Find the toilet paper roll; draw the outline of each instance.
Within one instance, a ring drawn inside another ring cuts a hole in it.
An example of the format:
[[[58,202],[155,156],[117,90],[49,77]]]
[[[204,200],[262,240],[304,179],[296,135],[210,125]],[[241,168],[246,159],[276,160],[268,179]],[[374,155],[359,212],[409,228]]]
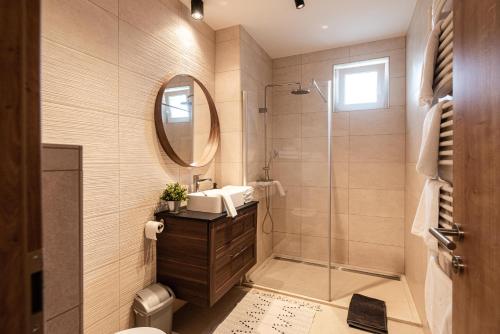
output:
[[[146,223],[145,230],[145,235],[147,239],[156,240],[157,240],[156,234],[162,232],[164,228],[164,224],[161,222],[153,221],[149,221]]]

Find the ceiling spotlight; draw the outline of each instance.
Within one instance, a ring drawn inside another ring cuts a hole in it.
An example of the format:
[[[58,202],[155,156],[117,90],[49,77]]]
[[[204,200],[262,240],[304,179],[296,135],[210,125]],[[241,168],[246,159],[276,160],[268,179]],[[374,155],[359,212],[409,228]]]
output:
[[[297,9],[302,9],[305,5],[305,4],[304,0],[295,0],[295,4]]]
[[[203,19],[204,15],[204,7],[203,0],[191,0],[191,15],[193,19],[199,20]]]

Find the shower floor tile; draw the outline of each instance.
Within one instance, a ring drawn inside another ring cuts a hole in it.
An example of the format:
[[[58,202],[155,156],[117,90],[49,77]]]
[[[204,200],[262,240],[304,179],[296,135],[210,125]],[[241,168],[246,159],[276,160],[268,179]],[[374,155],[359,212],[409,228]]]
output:
[[[343,308],[348,308],[352,293],[357,293],[386,301],[388,318],[417,324],[421,323],[406,282],[403,275],[400,281],[358,273],[332,269],[332,280],[331,284],[332,298],[332,304]],[[328,300],[328,269],[320,266],[304,263],[275,259],[269,259],[256,271],[250,275],[250,279],[254,282],[255,286],[272,289],[316,299]]]

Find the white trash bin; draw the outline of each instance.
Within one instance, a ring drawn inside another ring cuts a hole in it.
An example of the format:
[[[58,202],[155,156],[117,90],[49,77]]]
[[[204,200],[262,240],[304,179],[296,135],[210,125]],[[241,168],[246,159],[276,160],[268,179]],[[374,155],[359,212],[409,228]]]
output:
[[[170,288],[161,284],[157,283],[151,285],[140,291],[136,295],[133,306],[135,317],[135,322],[137,327],[153,327],[161,330],[168,334],[170,334],[172,329],[172,306],[175,296]]]

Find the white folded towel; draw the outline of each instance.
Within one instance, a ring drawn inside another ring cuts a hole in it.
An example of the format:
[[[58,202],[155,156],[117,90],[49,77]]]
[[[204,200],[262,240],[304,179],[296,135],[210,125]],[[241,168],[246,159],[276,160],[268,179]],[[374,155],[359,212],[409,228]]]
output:
[[[254,192],[254,188],[251,186],[241,186],[227,185],[229,186],[225,186],[221,189],[233,192],[240,192],[243,194],[244,202],[247,203],[253,201],[254,197],[253,196]]]
[[[281,197],[285,196],[286,194],[284,190],[282,185],[281,185],[280,181],[276,180],[274,180],[273,182],[273,186],[274,184],[278,190],[279,193]]]
[[[423,125],[423,130],[419,156],[416,166],[417,172],[428,177],[433,178],[438,177],[438,165],[439,143],[440,128],[442,111],[442,107],[445,101],[442,101],[433,106],[426,115]]]
[[[438,227],[439,215],[439,196],[441,187],[449,184],[446,182],[441,180],[431,179],[427,179],[423,189],[413,223],[411,231],[412,234],[422,237],[429,250],[433,251],[437,251],[437,241],[429,232],[429,228],[434,227]]]
[[[432,334],[452,334],[452,281],[442,270],[439,265],[437,258],[433,255],[428,258],[426,278],[425,281],[425,310],[428,323]]]
[[[439,21],[433,29],[429,35],[426,47],[422,69],[422,73],[420,90],[419,101],[420,105],[423,106],[429,105],[432,103],[434,96],[433,86],[434,80],[435,65],[438,51],[439,41],[439,36],[441,32],[441,25]]]

